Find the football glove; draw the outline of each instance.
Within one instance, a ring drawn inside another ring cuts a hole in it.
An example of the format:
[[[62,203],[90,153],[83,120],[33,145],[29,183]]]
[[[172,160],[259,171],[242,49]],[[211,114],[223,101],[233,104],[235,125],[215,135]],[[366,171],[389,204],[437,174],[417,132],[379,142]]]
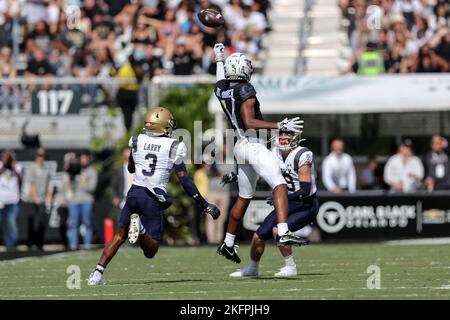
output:
[[[216,205],[212,204],[209,204],[207,208],[201,213],[204,214],[210,214],[215,221],[220,215],[221,214],[219,209]]]
[[[286,118],[280,122],[278,122],[278,129],[282,131],[302,132],[304,120],[300,120],[300,117],[296,117],[291,119]]]
[[[237,181],[238,177],[236,173],[232,172],[231,173],[225,174],[222,178],[221,183],[224,188],[225,184],[231,183]]]
[[[222,43],[218,43],[214,45],[214,49],[215,59],[216,62],[224,62],[225,48],[225,47]]]

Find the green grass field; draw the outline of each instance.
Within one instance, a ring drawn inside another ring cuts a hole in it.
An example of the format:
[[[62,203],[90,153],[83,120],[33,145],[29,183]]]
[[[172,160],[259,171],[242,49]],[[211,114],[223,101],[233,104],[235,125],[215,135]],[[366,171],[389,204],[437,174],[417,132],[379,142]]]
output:
[[[88,287],[85,280],[97,263],[100,251],[67,253],[37,258],[29,258],[0,262],[0,299],[450,299],[450,245],[392,245],[376,244],[330,245],[320,244],[295,249],[295,255],[300,275],[293,279],[274,279],[273,275],[283,263],[275,245],[268,246],[260,267],[260,276],[256,278],[230,279],[228,274],[236,270],[238,266],[216,254],[214,247],[162,247],[155,259],[149,260],[142,255],[140,249],[127,247],[121,249],[106,271],[104,276],[109,284],[99,287]],[[81,269],[81,289],[68,290],[65,282],[69,276],[66,272],[68,265],[78,265]],[[381,268],[381,288],[372,290],[367,289],[367,267],[375,264]],[[239,252],[244,261],[240,265],[245,266],[248,260],[248,246],[241,246]]]

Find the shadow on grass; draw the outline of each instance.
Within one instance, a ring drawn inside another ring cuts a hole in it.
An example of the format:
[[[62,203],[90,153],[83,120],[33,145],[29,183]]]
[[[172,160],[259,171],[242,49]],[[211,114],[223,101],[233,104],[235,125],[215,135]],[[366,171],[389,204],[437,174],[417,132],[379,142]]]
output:
[[[209,280],[201,279],[175,279],[173,280],[154,280],[138,282],[138,281],[117,282],[108,284],[110,286],[114,286],[114,285],[118,286],[129,285],[148,285],[162,283],[160,284],[169,283],[175,283],[196,282],[202,282],[207,281]]]
[[[266,276],[250,277],[253,279],[275,280],[280,280],[278,279],[285,280],[300,280],[305,277],[315,276],[317,277],[330,275],[326,273],[303,273],[298,275],[294,277],[280,277],[270,276]]]

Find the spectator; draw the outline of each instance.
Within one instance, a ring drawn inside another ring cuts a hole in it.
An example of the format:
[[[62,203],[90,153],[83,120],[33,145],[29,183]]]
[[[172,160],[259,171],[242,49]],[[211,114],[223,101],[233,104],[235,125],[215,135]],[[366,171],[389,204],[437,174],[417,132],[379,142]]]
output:
[[[448,147],[448,140],[440,135],[434,135],[431,140],[431,150],[426,154],[424,158],[425,177],[425,184],[428,191],[447,189],[450,189],[450,167],[448,155],[444,152]]]
[[[122,154],[122,158],[123,164],[116,170],[112,179],[112,203],[114,207],[121,209],[123,208],[126,198],[126,196],[132,184],[134,175],[128,172],[128,162],[130,155],[131,151],[129,148],[125,148]]]
[[[51,176],[49,169],[45,167],[45,161],[46,153],[44,148],[38,148],[35,154],[34,162],[27,172],[29,188],[32,204],[30,212],[28,214],[28,246],[30,250],[34,244],[37,246],[38,250],[43,250],[44,241],[47,222],[47,215],[45,203],[50,197],[48,187]]]
[[[450,28],[441,28],[433,37],[430,41],[430,47],[435,50],[436,54],[442,57],[450,64]]]
[[[384,175],[383,173],[384,180],[391,188],[391,192],[400,192],[407,193],[414,192],[420,189],[422,180],[424,176],[424,169],[422,163],[419,158],[413,155],[412,142],[410,139],[405,139],[400,145],[397,153],[389,158],[384,169]]]
[[[69,250],[78,250],[78,242],[80,218],[85,228],[84,237],[84,246],[86,250],[91,248],[93,232],[92,227],[92,213],[94,198],[93,194],[97,185],[97,172],[90,166],[89,153],[81,153],[79,160],[79,172],[72,177],[71,184],[72,196],[68,203],[69,217],[69,227],[68,234]]]
[[[195,206],[193,214],[194,214],[194,218],[191,220],[192,234],[194,242],[192,243],[195,244],[204,243],[206,239],[205,234],[201,226],[203,221],[202,212],[199,206]],[[205,199],[208,199],[208,182],[207,165],[203,162],[200,166],[195,172],[193,178],[195,185],[197,186],[200,193]]]
[[[192,42],[190,48],[187,46],[189,45],[185,37],[179,37],[175,43],[175,48],[169,47],[166,53],[166,61],[172,61],[173,65],[173,75],[190,75],[194,73],[195,66],[200,64],[200,60],[202,56],[202,50],[199,42]]]
[[[20,168],[17,164],[13,152],[9,151],[4,151],[1,158],[0,165],[0,230],[3,230],[3,219],[5,218],[7,226],[6,231],[6,242],[5,242],[7,250],[14,250],[17,244],[18,236],[17,217],[19,212],[20,188],[22,181],[22,177]]]
[[[375,158],[374,157],[370,157],[366,165],[361,170],[358,178],[360,186],[361,189],[366,190],[380,189],[381,187],[379,179],[377,172],[379,165]]]
[[[384,56],[382,52],[378,50],[377,43],[369,42],[366,47],[366,49],[357,59],[351,68],[354,73],[365,75],[376,75],[380,74],[385,73],[385,65]]]
[[[13,83],[9,84],[5,84],[1,86],[2,113],[7,113],[9,104],[12,102],[12,110],[15,114],[19,112],[19,89],[17,85]],[[0,79],[8,79],[14,81],[16,74],[16,67],[14,62],[11,56],[12,52],[9,47],[3,47],[0,52]]]
[[[38,47],[42,49],[47,54],[51,51],[52,36],[50,33],[50,29],[47,23],[43,20],[39,20],[36,24],[34,30],[27,34],[26,39],[27,48],[28,52],[33,52]]]
[[[48,78],[53,77],[53,71],[52,67],[46,57],[43,49],[39,47],[36,47],[33,53],[33,57],[29,59],[26,71],[25,72],[25,77],[32,78]],[[34,85],[30,85],[29,90],[33,92],[36,87],[35,83]],[[47,85],[43,87],[48,87]]]
[[[450,64],[443,58],[436,54],[434,50],[431,49],[428,45],[424,45],[415,56],[414,61],[412,67],[412,72],[423,73],[444,72],[448,72],[450,69]]]
[[[140,51],[136,50],[133,55],[130,55],[126,64],[119,68],[117,75],[119,79],[130,80],[135,80],[136,83],[129,83],[121,84],[117,93],[117,102],[122,110],[126,130],[129,131],[132,126],[133,115],[136,107],[138,103],[138,93],[139,85],[136,81],[139,81],[138,75],[135,69],[137,62],[145,57],[145,52],[141,53]]]
[[[334,193],[339,193],[346,191],[353,193],[356,189],[356,174],[352,158],[351,156],[344,152],[344,144],[343,140],[338,138],[333,140],[331,144],[331,151],[329,155],[324,158],[322,165],[322,180],[327,190]]]
[[[446,44],[450,38],[446,40],[444,36],[448,27],[449,4],[447,0],[436,0],[434,4],[426,0],[338,0],[344,21],[342,25],[347,27],[349,44],[353,52],[352,60],[356,61],[361,55],[361,51],[365,49],[368,43],[373,43],[384,51],[385,68],[388,73],[434,72],[447,72],[441,58],[450,63],[450,50]],[[378,5],[381,10],[381,16],[379,20],[381,29],[368,27],[367,22],[373,21],[374,15],[365,9],[370,5]],[[384,30],[390,28],[387,37]],[[432,50],[425,48],[427,44]],[[423,48],[425,52],[419,52]]]
[[[225,224],[229,207],[230,196],[229,189],[229,184],[222,186],[221,182],[223,175],[233,171],[232,165],[217,163],[215,163],[208,167],[208,187],[207,198],[208,202],[215,203],[219,208],[222,213],[218,219],[214,220],[210,215],[206,216],[206,230],[207,242],[210,244],[218,244],[222,242],[224,235]]]

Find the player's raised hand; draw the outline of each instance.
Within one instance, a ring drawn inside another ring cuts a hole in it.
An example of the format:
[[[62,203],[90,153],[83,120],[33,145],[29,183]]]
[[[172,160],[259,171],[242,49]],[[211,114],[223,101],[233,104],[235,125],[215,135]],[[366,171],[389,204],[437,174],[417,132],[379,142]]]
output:
[[[300,117],[296,117],[290,119],[286,118],[280,122],[278,124],[278,129],[284,131],[301,132],[303,128],[303,125],[304,121],[299,119],[301,118]]]
[[[214,45],[214,49],[215,59],[216,62],[224,62],[225,48],[225,47],[222,43],[218,43]]]
[[[209,204],[207,208],[201,213],[204,214],[210,214],[214,220],[218,219],[220,215],[221,214],[219,209],[216,205],[212,204]]]

